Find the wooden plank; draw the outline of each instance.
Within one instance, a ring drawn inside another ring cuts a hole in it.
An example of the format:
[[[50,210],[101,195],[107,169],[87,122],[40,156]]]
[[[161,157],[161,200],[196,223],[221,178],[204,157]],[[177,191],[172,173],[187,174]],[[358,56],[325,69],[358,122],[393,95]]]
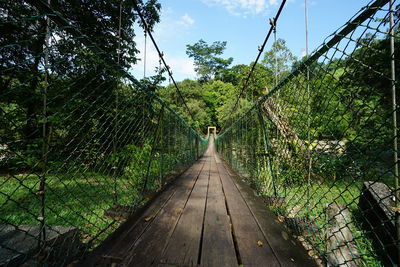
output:
[[[130,231],[125,234],[119,243],[125,245],[122,247],[117,244],[111,251],[111,255],[115,255],[118,257],[124,257],[131,246],[126,246],[126,244],[134,244],[137,240],[147,229],[151,225],[151,221],[145,221],[149,218],[155,218],[160,213],[162,209],[168,202],[176,192],[177,188],[184,186],[185,180],[191,177],[197,177],[202,168],[204,164],[203,162],[196,163],[185,172],[181,176],[174,186],[172,192],[167,192],[158,198],[161,198],[150,207],[138,221],[136,225],[130,229]]]
[[[227,203],[229,212],[231,218],[233,231],[236,238],[241,263],[245,266],[279,266],[279,264],[274,253],[257,224],[252,214],[226,170],[224,166],[221,164],[217,164]]]
[[[132,225],[120,231],[118,236],[111,240],[115,242],[106,249],[98,250],[103,254],[97,254],[96,264],[90,264],[86,266],[108,266],[112,264],[135,266],[189,266],[198,265],[199,259],[202,266],[236,266],[241,263],[245,266],[316,266],[315,262],[307,256],[304,248],[297,241],[292,239],[281,223],[276,222],[276,218],[246,184],[232,174],[234,174],[221,160],[216,152],[211,138],[209,147],[204,156],[190,168],[175,182],[173,186],[164,192],[141,214],[137,221],[130,221]],[[148,221],[144,220],[147,216],[152,218]]]
[[[198,161],[180,175],[163,191],[155,199],[150,201],[149,205],[146,204],[146,209],[144,209],[142,213],[129,219],[122,225],[111,236],[107,238],[105,242],[95,249],[93,252],[86,255],[84,259],[79,262],[76,266],[108,266],[110,261],[113,261],[108,259],[123,259],[126,255],[129,249],[147,228],[151,223],[144,221],[145,218],[156,216],[174,194],[177,188],[181,186],[187,176],[192,176],[195,172],[199,173],[201,167],[204,162]]]
[[[194,167],[194,172],[190,175],[182,177],[182,184],[177,189],[175,193],[164,207],[160,211],[152,221],[150,225],[135,243],[131,245],[123,262],[123,264],[135,266],[148,266],[156,262],[158,258],[161,254],[169,239],[185,206],[189,196],[191,193],[201,170],[204,166],[205,160],[201,159]]]
[[[210,166],[210,157],[208,153],[206,155],[207,160],[206,165],[203,169],[190,196],[177,225],[159,262],[163,263],[194,266],[198,264],[199,250],[201,241],[203,226],[203,219],[205,211],[206,199],[208,187]]]
[[[268,243],[272,248],[281,266],[317,266],[316,262],[308,255],[305,249],[298,240],[294,239],[284,226],[283,224],[278,221],[276,216],[264,205],[262,199],[255,195],[254,191],[243,181],[224,163],[224,167],[227,169],[229,174],[248,206],[253,216],[260,228]]]
[[[225,198],[223,193],[219,175],[215,160],[214,157],[211,162],[209,188],[207,196],[207,201],[204,225],[203,239],[201,257],[201,266],[213,266],[217,267],[222,266],[237,266],[238,262],[236,255],[230,224],[230,218],[227,212],[225,202]]]

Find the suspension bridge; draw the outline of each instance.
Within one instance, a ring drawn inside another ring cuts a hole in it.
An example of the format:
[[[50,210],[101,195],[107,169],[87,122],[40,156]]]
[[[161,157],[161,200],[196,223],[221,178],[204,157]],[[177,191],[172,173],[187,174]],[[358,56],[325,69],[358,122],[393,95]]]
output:
[[[315,264],[298,241],[290,237],[289,233],[274,219],[274,215],[266,209],[245,184],[233,176],[232,171],[225,167],[215,150],[214,139],[211,135],[208,148],[202,157],[181,175],[177,182],[156,199],[146,211],[127,228],[106,242],[85,261],[80,264],[84,266],[108,265],[114,262],[130,265],[145,266],[151,265],[208,266],[234,266],[242,264],[245,266],[286,265],[314,266]]]
[[[148,32],[178,93],[180,104],[190,110],[151,33],[144,8],[134,1],[134,11],[122,8],[124,4],[108,3],[116,16],[105,16],[94,23],[86,13],[87,24],[79,19],[73,6],[39,0],[1,2],[0,8],[0,266],[48,265],[53,266],[291,266],[393,266],[398,264],[400,252],[400,207],[398,195],[397,116],[396,75],[398,71],[399,5],[398,1],[380,0],[371,1],[334,33],[316,50],[294,66],[292,70],[244,113],[232,117],[229,124],[217,136],[216,131],[203,135],[158,96],[155,86],[147,80],[138,81],[129,71],[129,65],[136,60],[129,58],[129,42],[122,37],[133,35],[132,29],[122,27],[136,17]],[[283,4],[277,14],[233,108],[234,114],[269,37],[275,30]],[[97,35],[100,26],[109,30]]]

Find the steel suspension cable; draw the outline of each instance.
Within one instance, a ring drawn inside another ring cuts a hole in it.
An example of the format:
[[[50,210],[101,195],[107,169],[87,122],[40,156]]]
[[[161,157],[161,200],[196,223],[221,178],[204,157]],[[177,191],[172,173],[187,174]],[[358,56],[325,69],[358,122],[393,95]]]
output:
[[[52,16],[52,20],[58,24],[64,26],[67,32],[74,36],[86,36],[77,29],[75,27],[71,27],[70,23],[58,12],[48,5],[45,1],[41,0],[34,1],[32,0],[25,0],[40,10],[46,13],[54,14],[56,16]],[[152,35],[148,28],[147,22],[144,19],[138,5],[134,2],[134,7],[142,21],[143,25],[148,33],[158,53],[161,60],[166,68],[170,78],[173,82],[178,94],[189,113],[192,120],[195,121],[193,114],[188,107],[184,98],[172,75],[170,68],[166,63],[163,53],[161,52]],[[140,88],[139,81],[126,71],[117,64],[111,61],[111,64],[99,58],[106,66],[118,71],[121,75],[125,77],[131,82],[136,85]],[[89,47],[98,55],[106,55],[106,52],[99,47],[88,38],[81,38],[81,41]],[[198,126],[195,126],[199,132],[204,133],[200,130]]]
[[[273,19],[269,30],[267,34],[261,47],[259,47],[259,52],[255,60],[243,86],[239,94],[234,106],[232,110],[232,113],[236,110],[237,106],[242,95],[244,91],[248,86],[249,81],[252,76],[257,63],[263,52],[267,42],[271,34],[274,30],[277,21],[285,5],[286,1],[287,0],[283,0],[278,10],[276,15]]]
[[[192,112],[187,105],[182,93],[179,88],[173,76],[169,66],[167,64],[164,58],[163,54],[159,48],[150,30],[146,21],[143,16],[142,12],[141,12],[139,7],[135,1],[134,0],[133,4],[136,11],[140,18],[142,23],[145,30],[146,35],[146,31],[149,36],[153,44],[157,51],[157,52],[167,71],[169,76],[172,81],[177,92],[189,114],[192,120],[195,122],[197,120],[195,120]],[[196,128],[198,128],[197,125]]]

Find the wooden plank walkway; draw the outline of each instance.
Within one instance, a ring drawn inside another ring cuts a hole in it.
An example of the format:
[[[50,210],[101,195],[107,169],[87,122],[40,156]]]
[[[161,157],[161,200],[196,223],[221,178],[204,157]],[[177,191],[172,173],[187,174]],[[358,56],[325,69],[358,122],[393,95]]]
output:
[[[128,221],[100,246],[78,263],[78,266],[238,266],[316,266],[315,262],[309,258],[304,248],[286,232],[286,230],[247,185],[238,179],[215,151],[213,139],[211,137],[209,146],[203,157],[181,175],[171,186],[155,199],[149,207],[142,212],[140,216]]]

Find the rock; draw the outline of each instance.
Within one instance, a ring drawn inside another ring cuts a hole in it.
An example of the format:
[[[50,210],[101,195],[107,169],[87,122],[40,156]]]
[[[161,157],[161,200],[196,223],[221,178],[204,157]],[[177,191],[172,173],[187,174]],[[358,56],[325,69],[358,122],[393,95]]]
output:
[[[16,226],[10,225],[0,225],[0,243],[2,244],[0,250],[0,266],[19,266],[23,264],[27,266],[35,265],[33,257],[46,257],[46,261],[50,262],[56,266],[62,266],[73,260],[73,258],[80,252],[80,241],[77,228],[73,227],[55,226],[46,226],[46,251],[38,255],[38,241],[40,226],[36,225],[20,225]]]
[[[362,192],[359,201],[359,208],[362,214],[362,218],[364,222],[364,226],[369,233],[371,238],[375,241],[374,244],[376,253],[380,255],[385,263],[389,265],[395,265],[398,261],[396,243],[395,213],[394,210],[395,206],[394,195],[390,188],[384,183],[367,181],[369,182],[364,182]]]
[[[115,220],[127,220],[131,214],[132,214],[135,209],[135,207],[133,206],[113,205],[110,209],[106,210],[104,213],[105,216]],[[149,195],[144,195],[145,198],[151,198],[155,195],[153,194],[154,195],[147,194]]]
[[[277,196],[265,196],[263,195],[262,197],[264,201],[267,206],[282,206],[286,205],[285,200],[285,198]]]
[[[290,218],[294,218],[298,216],[298,214],[300,211],[302,207],[299,205],[295,205],[292,207],[288,207],[288,213],[287,217]]]
[[[314,221],[308,218],[304,217],[284,217],[284,221],[287,226],[291,231],[293,235],[298,236],[302,236],[304,237],[318,234],[320,231],[318,227],[314,222]]]
[[[292,208],[288,207],[288,213],[286,217],[285,216],[284,221],[288,228],[291,229],[292,233],[297,236],[307,236],[315,234],[319,232],[320,232],[318,227],[312,219],[305,217],[299,216],[300,212],[303,207],[299,205],[294,205]]]
[[[358,250],[356,247],[356,243],[352,234],[349,224],[352,220],[350,213],[346,206],[333,203],[327,207],[326,214],[328,222],[327,226],[326,235],[327,266],[346,266],[353,267],[359,266],[360,262],[359,263],[360,255]]]
[[[310,149],[313,150],[338,154],[343,154],[346,148],[347,140],[340,140],[342,141],[336,140],[313,140],[309,146]]]

